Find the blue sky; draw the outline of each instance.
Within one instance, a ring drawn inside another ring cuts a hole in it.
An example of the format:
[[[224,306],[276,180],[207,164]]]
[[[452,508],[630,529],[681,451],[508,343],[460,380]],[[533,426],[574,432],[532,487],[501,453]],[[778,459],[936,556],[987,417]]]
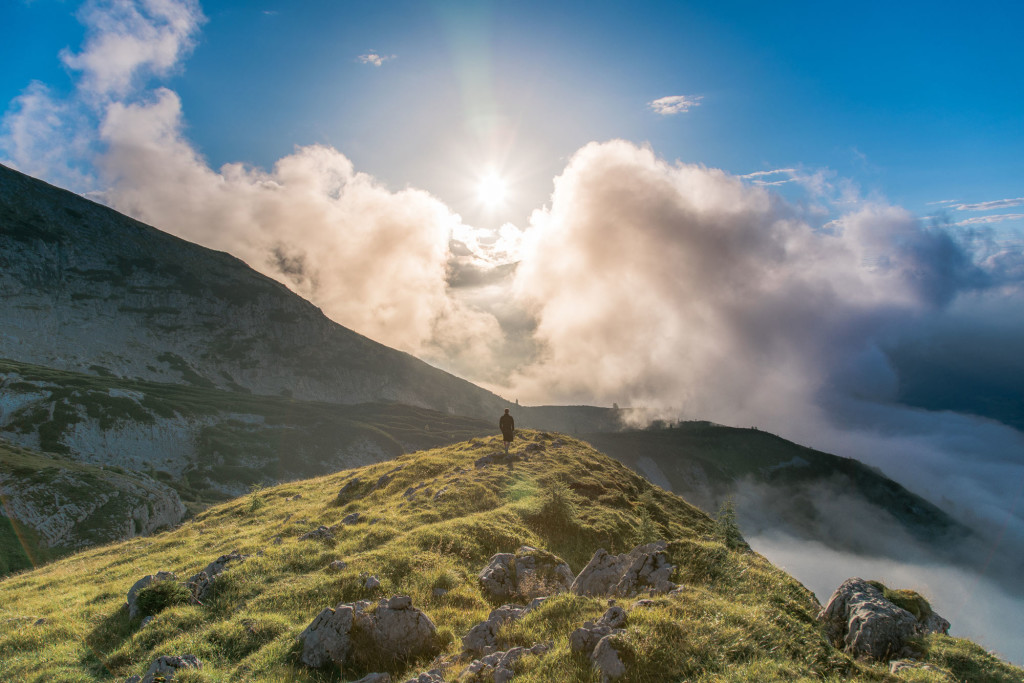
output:
[[[553,178],[574,151],[589,141],[617,138],[650,143],[659,156],[721,168],[735,174],[783,168],[826,169],[919,214],[926,215],[943,199],[970,204],[1024,196],[1024,49],[1018,35],[1024,12],[1021,3],[864,3],[842,6],[814,2],[544,3],[428,2],[358,3],[312,0],[301,2],[203,2],[204,23],[193,51],[164,82],[181,95],[190,138],[213,167],[236,160],[267,167],[297,145],[328,143],[395,190],[409,185],[429,190],[468,218],[525,223],[527,213],[547,201]],[[76,49],[84,36],[73,2],[53,0],[13,1],[2,8],[0,99],[9,103],[34,79],[68,93],[75,77],[57,58],[61,49]],[[487,164],[503,165],[510,177],[512,201],[503,216],[475,216],[465,181]],[[646,103],[670,95],[701,96],[700,105],[683,114],[659,116]],[[360,62],[357,57],[374,52],[388,58],[379,67]],[[1000,227],[1022,227],[1017,219]]]
[[[991,559],[987,576],[891,568],[895,577],[932,575],[939,608],[955,629],[1023,663],[1018,571],[1024,554],[1024,58],[1024,3],[620,2],[406,2],[151,0],[8,0],[0,6],[0,162],[85,195],[170,233],[234,255],[310,300],[343,325],[522,402],[631,406],[642,417],[702,419],[769,430],[801,443],[868,462],[976,529],[983,545],[963,552]],[[851,573],[881,569],[771,538],[774,561],[812,567],[819,596]],[[480,194],[480,180],[492,174],[505,186],[505,199]]]

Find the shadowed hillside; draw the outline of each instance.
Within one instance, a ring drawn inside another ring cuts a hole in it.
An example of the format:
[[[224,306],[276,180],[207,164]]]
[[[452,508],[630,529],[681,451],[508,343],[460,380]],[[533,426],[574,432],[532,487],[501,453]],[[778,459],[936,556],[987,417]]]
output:
[[[627,667],[620,681],[881,680],[940,681],[948,670],[960,680],[1016,681],[1024,672],[999,662],[968,641],[930,634],[915,645],[920,656],[938,670],[913,669],[890,678],[888,664],[857,661],[833,647],[815,618],[820,606],[806,588],[747,548],[732,526],[716,521],[585,444],[565,436],[526,431],[515,450],[521,460],[503,463],[498,438],[476,439],[314,479],[265,489],[209,509],[173,531],[90,550],[0,582],[0,680],[118,680],[143,672],[158,656],[189,654],[201,659],[202,667],[174,677],[183,681],[347,681],[384,668],[399,681],[432,667],[447,681],[470,680],[471,656],[461,656],[464,638],[496,605],[476,578],[493,554],[532,545],[537,558],[561,557],[577,575],[599,547],[617,554],[658,537],[665,538],[677,590],[642,603],[622,599],[627,621],[613,644]],[[385,598],[376,615],[417,608],[437,626],[429,653],[414,658],[374,659],[370,646],[354,652],[343,670],[329,663],[316,670],[302,663],[305,645],[298,638],[327,606]],[[608,599],[555,591],[551,598],[492,633],[495,649],[532,648],[514,664],[516,681],[600,681],[590,659],[575,654],[568,635],[606,611]],[[137,593],[141,612],[130,617],[124,596],[139,578],[162,570],[175,572],[180,581],[219,557],[237,549],[223,573],[204,584],[202,604],[190,604],[173,582],[150,584],[167,588]],[[554,585],[541,581],[507,598],[524,605],[535,591],[550,592]]]

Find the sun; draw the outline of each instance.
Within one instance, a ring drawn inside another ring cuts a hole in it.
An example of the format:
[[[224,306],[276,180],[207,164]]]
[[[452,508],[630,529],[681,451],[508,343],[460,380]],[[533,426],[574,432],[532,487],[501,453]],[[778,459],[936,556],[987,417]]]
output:
[[[499,206],[504,203],[507,191],[506,182],[495,171],[491,171],[480,178],[477,187],[477,196],[479,201],[486,206],[491,208]]]

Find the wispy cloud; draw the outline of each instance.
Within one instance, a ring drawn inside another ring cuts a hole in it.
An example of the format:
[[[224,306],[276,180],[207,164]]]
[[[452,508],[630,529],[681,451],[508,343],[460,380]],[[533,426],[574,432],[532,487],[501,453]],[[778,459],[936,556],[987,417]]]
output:
[[[1024,205],[1024,197],[1018,197],[971,204],[958,204],[955,208],[961,211],[987,211]]]
[[[692,108],[700,105],[703,96],[698,95],[694,96],[688,95],[674,95],[656,99],[648,103],[648,106],[655,112],[661,115],[673,115],[687,112]]]
[[[997,223],[1012,220],[1024,219],[1024,214],[1014,213],[1009,214],[1002,214],[974,217],[957,222],[956,225],[961,226]]]
[[[389,61],[397,58],[397,55],[382,55],[373,50],[369,52],[358,56],[356,60],[363,64],[369,64],[378,67],[382,66],[385,61]]]

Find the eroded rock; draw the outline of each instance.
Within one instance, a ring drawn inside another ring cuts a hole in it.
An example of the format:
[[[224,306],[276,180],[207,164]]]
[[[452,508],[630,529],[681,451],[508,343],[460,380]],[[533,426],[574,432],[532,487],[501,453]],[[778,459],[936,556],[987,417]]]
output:
[[[488,683],[492,681],[496,683],[506,683],[514,677],[514,670],[516,663],[525,655],[541,655],[549,651],[553,645],[549,643],[535,643],[531,648],[515,647],[503,652],[494,652],[470,663],[458,679],[467,683]]]
[[[827,636],[838,646],[851,655],[885,661],[901,655],[909,640],[919,633],[918,623],[913,614],[887,600],[881,590],[861,578],[849,578],[838,587],[817,617],[824,624]]]
[[[598,643],[591,657],[595,667],[599,669],[602,675],[602,683],[607,683],[622,678],[626,672],[626,667],[621,658],[617,646],[614,634],[602,638]]]
[[[491,611],[487,619],[473,627],[462,640],[463,646],[463,651],[472,654],[483,655],[497,651],[498,633],[502,625],[519,619],[528,612],[529,608],[513,605],[504,605]]]
[[[643,593],[666,593],[678,587],[669,580],[674,567],[670,562],[666,549],[667,545],[664,540],[633,548],[628,554],[612,555],[603,549],[596,551],[590,562],[573,581],[571,591],[581,595],[612,595],[628,597]]]
[[[127,679],[126,683],[154,683],[158,681],[171,681],[180,670],[191,669],[202,669],[202,661],[194,655],[186,654],[184,655],[165,655],[152,662],[145,675],[141,677],[136,675]]]
[[[573,575],[567,563],[553,554],[538,550],[529,546],[522,546],[514,553],[500,553],[492,556],[487,566],[477,576],[485,595],[492,599],[501,600],[512,598],[523,598],[527,599],[549,595],[569,589],[573,580]]]
[[[194,599],[201,603],[210,594],[217,579],[227,568],[228,564],[241,562],[247,559],[249,555],[242,555],[239,551],[235,550],[230,553],[221,556],[209,564],[202,570],[187,580],[186,585],[192,593]]]
[[[626,611],[618,606],[612,605],[596,622],[586,621],[582,627],[577,629],[570,634],[569,642],[571,651],[590,656],[594,653],[600,641],[605,637],[623,632],[627,619]]]

